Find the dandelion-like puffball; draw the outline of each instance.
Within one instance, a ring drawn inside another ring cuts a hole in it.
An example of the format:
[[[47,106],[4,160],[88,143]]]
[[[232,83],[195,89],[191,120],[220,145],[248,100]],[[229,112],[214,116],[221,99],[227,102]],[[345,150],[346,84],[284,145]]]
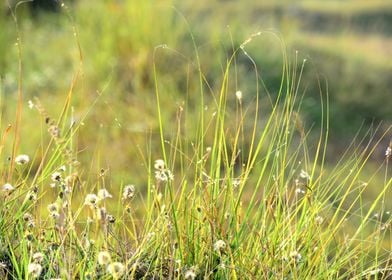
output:
[[[135,186],[133,185],[126,185],[124,188],[122,198],[124,200],[129,200],[133,198],[134,196],[135,190]]]
[[[44,254],[40,252],[38,252],[34,254],[32,258],[34,263],[38,264],[42,263],[42,262],[44,259]]]
[[[321,225],[322,224],[324,220],[323,217],[319,216],[318,215],[315,219],[315,222],[319,225]]]
[[[98,198],[101,200],[103,200],[107,198],[112,198],[113,196],[106,190],[108,189],[100,189],[98,192]]]
[[[113,276],[113,278],[117,279],[121,277],[124,273],[125,272],[125,268],[123,264],[119,262],[113,262],[107,266],[107,272]]]
[[[21,165],[27,164],[30,160],[29,156],[24,154],[20,154],[22,155],[19,155],[15,158],[15,162],[16,164]]]
[[[54,172],[51,176],[51,180],[54,182],[58,182],[61,181],[62,177],[62,174],[59,172],[58,171]]]
[[[300,188],[297,188],[295,191],[296,194],[305,194],[305,191]]]
[[[37,278],[41,275],[42,271],[42,266],[40,264],[36,263],[30,263],[28,266],[28,274],[30,274],[33,279]]]
[[[11,184],[7,183],[3,185],[2,188],[3,191],[7,192],[11,191],[15,189]]]
[[[291,258],[296,260],[297,261],[301,260],[302,257],[301,254],[294,250],[295,251],[290,252],[290,256]]]
[[[157,159],[159,160],[156,160],[154,164],[154,168],[157,170],[164,170],[165,168],[165,162],[161,159]]]
[[[29,99],[28,104],[29,109],[33,109],[35,105],[34,104],[31,99],[30,101]]]
[[[95,207],[99,199],[97,195],[93,194],[87,194],[85,198],[85,200],[84,204],[88,206]]]
[[[197,275],[196,274],[193,270],[187,270],[184,275],[184,278],[187,280],[193,280],[195,279]]]
[[[310,179],[310,175],[304,170],[301,170],[300,175],[299,175],[301,178],[309,180]]]
[[[238,101],[241,101],[242,99],[242,91],[237,91],[235,94]]]
[[[391,157],[392,153],[392,148],[391,147],[387,147],[386,152],[385,150],[385,155],[387,158]]]
[[[57,204],[58,203],[52,203],[48,205],[47,208],[50,213],[54,212],[58,212],[59,209],[57,208],[59,208]]]
[[[217,240],[214,244],[214,250],[218,252],[219,252],[223,251],[226,247],[226,243],[222,240]]]
[[[33,220],[33,216],[29,213],[25,213],[23,216],[23,220],[26,222],[32,221]]]
[[[104,251],[100,251],[102,252],[99,252],[98,256],[97,260],[98,258],[98,263],[103,266],[108,265],[111,261],[111,257],[109,253],[110,252]]]

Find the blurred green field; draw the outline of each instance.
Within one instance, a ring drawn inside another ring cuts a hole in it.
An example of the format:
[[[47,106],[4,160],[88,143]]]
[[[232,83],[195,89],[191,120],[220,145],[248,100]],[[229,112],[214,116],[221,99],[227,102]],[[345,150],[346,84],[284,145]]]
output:
[[[206,81],[205,89],[213,91],[220,86],[221,66],[227,59],[234,48],[238,47],[253,34],[260,31],[265,32],[247,44],[247,51],[258,65],[264,93],[276,94],[280,83],[283,59],[281,40],[287,45],[289,59],[299,72],[303,59],[307,59],[299,90],[305,92],[301,112],[305,127],[316,137],[321,121],[320,94],[325,101],[328,92],[330,107],[330,151],[328,158],[332,161],[344,150],[358,131],[366,132],[369,127],[376,127],[382,122],[380,129],[374,136],[380,136],[392,121],[392,101],[390,89],[392,85],[391,41],[389,25],[392,15],[392,1],[347,1],[343,4],[337,1],[279,1],[256,4],[251,1],[199,1],[195,3],[188,1],[149,1],[99,1],[92,5],[87,1],[66,2],[60,13],[39,12],[32,17],[26,4],[19,5],[17,11],[22,48],[24,107],[35,95],[40,98],[54,118],[61,110],[55,104],[63,104],[64,96],[75,78],[73,107],[75,120],[86,116],[79,138],[80,157],[93,164],[95,171],[105,166],[128,179],[139,181],[137,174],[144,168],[134,164],[140,154],[139,147],[145,145],[146,135],[156,135],[157,131],[152,61],[156,62],[160,85],[164,90],[164,119],[169,131],[174,122],[176,109],[186,103],[197,112],[197,59],[199,59]],[[3,5],[0,38],[0,65],[3,127],[12,122],[18,84],[18,64],[15,23]],[[245,56],[239,56],[236,62],[237,80],[232,90],[242,89],[246,103],[252,101],[256,83],[252,71],[253,67]],[[37,119],[36,112],[26,112],[23,117],[23,139],[28,136],[29,142],[22,141],[22,150],[33,150],[40,145],[42,131],[30,131]],[[373,157],[376,163],[382,161],[384,150],[389,140],[387,135]],[[214,102],[207,94],[206,102]],[[132,166],[133,171],[127,170],[124,166]],[[94,110],[89,110],[94,102]]]

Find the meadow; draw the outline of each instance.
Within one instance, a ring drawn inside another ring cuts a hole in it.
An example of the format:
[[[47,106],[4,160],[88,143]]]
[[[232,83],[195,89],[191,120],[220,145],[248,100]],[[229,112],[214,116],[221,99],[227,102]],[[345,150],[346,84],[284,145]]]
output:
[[[390,76],[392,65],[386,58],[390,53],[389,24],[392,4],[385,1],[348,1],[340,7],[334,2],[301,1],[296,5],[284,0],[257,5],[251,1],[197,1],[97,1],[60,2],[57,13],[31,12],[27,3],[0,9],[0,68],[1,81],[0,104],[0,172],[0,279],[392,279],[391,162],[392,158]],[[341,35],[328,21],[350,25],[355,32]],[[323,30],[317,26],[321,18]]]

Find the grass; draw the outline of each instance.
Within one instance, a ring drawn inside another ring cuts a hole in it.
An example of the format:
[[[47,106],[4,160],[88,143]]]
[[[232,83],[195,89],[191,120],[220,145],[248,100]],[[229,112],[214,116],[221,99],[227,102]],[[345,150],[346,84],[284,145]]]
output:
[[[391,275],[391,222],[389,197],[391,193],[390,157],[383,148],[384,159],[377,164],[369,161],[392,128],[388,125],[378,138],[372,130],[363,138],[357,137],[331,168],[326,162],[330,125],[329,92],[320,91],[320,102],[315,105],[321,116],[318,132],[308,130],[302,118],[304,72],[308,64],[296,56],[290,57],[283,42],[275,33],[267,32],[256,33],[237,46],[233,43],[231,52],[220,61],[221,76],[210,76],[204,65],[209,62],[206,49],[198,48],[193,32],[189,31],[188,47],[181,53],[170,45],[160,45],[150,52],[140,51],[142,59],[129,62],[149,65],[144,60],[152,58],[152,67],[135,67],[131,69],[148,69],[149,78],[155,88],[149,95],[138,93],[124,101],[110,91],[107,85],[124,80],[99,81],[101,90],[90,95],[84,91],[84,66],[90,55],[96,57],[102,52],[80,53],[78,47],[91,40],[76,33],[76,68],[67,93],[58,96],[31,98],[31,110],[26,110],[27,98],[23,94],[24,71],[23,40],[20,49],[19,94],[10,99],[1,98],[0,103],[11,104],[2,120],[0,150],[2,158],[11,157],[1,165],[0,214],[0,278],[19,279],[113,279],[388,279]],[[272,37],[281,52],[280,77],[276,92],[268,92],[266,76],[254,58],[255,50],[265,37]],[[110,58],[114,43],[101,38],[97,45],[107,48],[101,62]],[[147,43],[141,33],[134,33],[135,48],[142,50]],[[173,89],[181,72],[183,97],[177,100]],[[136,13],[140,12],[141,27],[150,25],[142,10],[133,10],[131,3],[129,9]],[[146,110],[141,106],[130,112],[125,109],[129,103],[142,104],[141,100],[146,102]],[[246,79],[241,73],[244,60],[249,67]],[[38,135],[40,143],[33,147],[32,135]],[[127,145],[109,140],[123,138]],[[112,22],[101,32],[110,32]],[[142,89],[145,84],[138,84],[133,89]],[[151,8],[146,1],[145,13]],[[54,101],[62,106],[49,106]],[[132,154],[132,162],[125,161]]]

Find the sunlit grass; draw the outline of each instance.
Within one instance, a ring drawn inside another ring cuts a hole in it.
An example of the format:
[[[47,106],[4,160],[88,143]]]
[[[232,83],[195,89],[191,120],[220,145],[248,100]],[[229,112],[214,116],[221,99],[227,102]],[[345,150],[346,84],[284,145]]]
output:
[[[257,32],[238,46],[233,41],[229,54],[221,55],[220,75],[211,76],[208,70],[217,58],[208,59],[206,48],[199,48],[191,30],[186,33],[187,47],[183,50],[175,49],[176,34],[172,34],[171,45],[151,42],[157,35],[165,38],[167,34],[151,33],[148,39],[143,31],[152,23],[145,16],[154,10],[148,1],[138,10],[129,4],[129,13],[140,20],[132,37],[100,38],[95,52],[83,52],[83,45],[92,42],[90,37],[79,32],[75,24],[71,24],[76,69],[64,82],[68,87],[54,96],[42,93],[37,99],[32,92],[23,93],[24,69],[18,72],[20,79],[15,83],[18,95],[12,99],[1,97],[1,106],[10,104],[2,117],[0,156],[5,159],[0,166],[0,278],[19,279],[50,278],[71,279],[322,279],[385,279],[391,275],[391,203],[390,149],[381,142],[391,130],[390,125],[376,137],[370,129],[364,138],[355,139],[345,153],[338,156],[333,166],[327,162],[330,112],[328,91],[319,90],[320,102],[314,105],[322,117],[317,129],[309,130],[301,116],[306,84],[302,77],[308,63],[287,52],[283,40],[273,32]],[[269,91],[266,69],[261,71],[256,59],[259,43],[273,41],[283,61],[274,66],[282,71],[276,89]],[[139,84],[128,84],[116,75],[105,77],[106,60],[111,60],[115,48],[125,57],[113,69],[132,70]],[[85,66],[90,58],[98,63],[96,92],[85,86],[91,68]],[[110,32],[118,23],[107,21],[100,34]],[[383,157],[379,162],[368,162],[381,146]],[[24,66],[23,46],[29,41],[21,40],[19,61]],[[112,88],[129,90],[129,96],[113,93]],[[133,58],[125,53],[137,48],[140,57]],[[164,31],[172,29],[169,12]],[[123,14],[114,4],[111,11],[116,14]],[[243,64],[248,66],[245,77]]]
[[[323,122],[317,143],[309,143],[299,113],[301,109],[301,73],[290,67],[282,44],[283,61],[280,91],[273,96],[259,89],[251,98],[245,98],[250,92],[239,92],[235,85],[236,76],[235,59],[241,55],[254,64],[246,46],[264,33],[257,33],[238,48],[227,60],[218,90],[209,88],[204,75],[197,63],[191,66],[197,69],[200,88],[197,94],[202,102],[188,107],[187,103],[166,108],[160,103],[165,97],[160,75],[154,71],[155,97],[159,135],[147,134],[148,145],[139,152],[143,168],[144,185],[111,186],[108,171],[102,168],[93,178],[87,174],[95,173],[88,164],[82,165],[78,162],[77,133],[86,117],[69,124],[68,120],[74,113],[71,106],[72,89],[65,98],[63,109],[57,118],[52,118],[38,99],[32,100],[32,106],[41,121],[43,146],[37,151],[30,151],[30,157],[11,158],[2,168],[4,184],[1,191],[0,221],[2,274],[18,279],[45,278],[88,278],[92,279],[121,278],[151,278],[186,279],[207,278],[220,279],[271,278],[354,279],[385,276],[389,274],[390,228],[391,217],[385,208],[386,194],[392,183],[388,170],[388,154],[380,167],[383,171],[377,197],[369,203],[363,203],[362,193],[369,186],[361,174],[375,146],[370,146],[363,150],[355,147],[333,170],[325,171],[323,166],[328,138],[328,103],[327,94],[322,93]],[[162,119],[162,113],[175,108],[175,130],[169,133],[166,127],[173,127]],[[172,52],[165,47],[157,48],[154,57],[161,52]],[[33,160],[39,160],[38,169],[31,170]],[[269,107],[261,108],[262,100],[268,100]],[[258,77],[257,64],[252,74]],[[244,126],[248,118],[253,126]],[[228,106],[235,107],[235,111],[228,110]],[[194,105],[199,112],[196,118]]]

